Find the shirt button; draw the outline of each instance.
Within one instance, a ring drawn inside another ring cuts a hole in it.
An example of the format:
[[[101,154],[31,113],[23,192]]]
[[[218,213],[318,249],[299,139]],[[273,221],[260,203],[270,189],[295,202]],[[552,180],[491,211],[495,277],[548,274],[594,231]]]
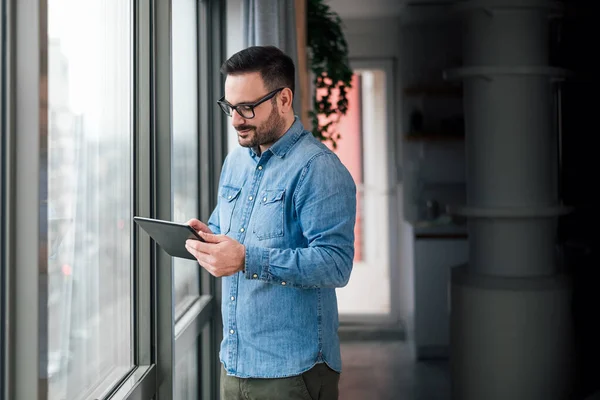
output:
[[[232,197],[232,195],[230,195],[229,194],[228,199],[231,199]]]
[[[229,334],[234,334],[234,330],[233,329],[229,331],[231,333]]]
[[[264,197],[263,200],[263,202],[266,202],[267,201],[267,197]]]
[[[285,286],[287,284],[285,283],[287,282],[283,281],[280,283]]]
[[[248,200],[251,201],[253,200],[253,196],[249,196]]]
[[[231,301],[234,301],[235,299],[235,297],[233,296],[231,296]]]
[[[257,278],[259,276],[257,274],[253,274],[253,278]]]
[[[240,232],[244,232],[245,230],[246,229],[242,228],[241,227]]]
[[[258,170],[262,170],[264,168],[262,166],[258,166]]]

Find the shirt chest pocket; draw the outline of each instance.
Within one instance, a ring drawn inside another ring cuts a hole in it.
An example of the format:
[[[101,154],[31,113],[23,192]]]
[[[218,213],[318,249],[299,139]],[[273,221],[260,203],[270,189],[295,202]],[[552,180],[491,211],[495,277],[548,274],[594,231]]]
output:
[[[238,188],[231,186],[223,186],[220,195],[219,220],[220,229],[222,234],[227,234],[231,229],[231,224],[233,215],[238,198],[242,188]]]
[[[262,240],[272,238],[284,236],[284,216],[285,194],[285,190],[281,189],[275,189],[271,190],[263,190],[257,199],[259,203],[255,205],[254,215],[254,223],[253,232],[258,239]]]

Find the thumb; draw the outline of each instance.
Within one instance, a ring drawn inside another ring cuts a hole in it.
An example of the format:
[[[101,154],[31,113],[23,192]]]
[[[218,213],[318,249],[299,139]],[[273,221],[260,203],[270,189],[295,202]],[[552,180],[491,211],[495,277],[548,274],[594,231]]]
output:
[[[224,235],[218,235],[210,233],[207,233],[203,231],[198,231],[199,235],[208,243],[219,243],[228,240],[228,237]]]

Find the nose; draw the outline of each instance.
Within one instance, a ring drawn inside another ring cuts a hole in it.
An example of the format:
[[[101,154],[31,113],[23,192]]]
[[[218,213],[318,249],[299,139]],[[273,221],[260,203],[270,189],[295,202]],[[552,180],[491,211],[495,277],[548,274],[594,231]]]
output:
[[[232,113],[232,120],[233,126],[236,126],[241,125],[245,123],[245,120],[235,109]]]

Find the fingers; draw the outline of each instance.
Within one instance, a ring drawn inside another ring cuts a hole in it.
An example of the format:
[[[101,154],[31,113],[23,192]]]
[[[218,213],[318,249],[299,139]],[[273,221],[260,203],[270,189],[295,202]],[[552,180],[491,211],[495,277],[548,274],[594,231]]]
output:
[[[208,227],[207,225],[197,219],[193,218],[188,221],[187,224],[197,231],[200,232],[204,232],[212,234],[212,232]]]
[[[189,251],[190,249],[202,254],[213,256],[219,253],[221,250],[214,245],[229,239],[224,235],[220,235],[208,234],[203,232],[199,232],[200,236],[204,238],[206,242],[194,239],[188,239],[186,242],[186,247]],[[197,254],[191,253],[195,256]]]
[[[191,239],[186,241],[186,245],[185,246],[189,253],[193,255],[197,260],[200,264],[207,265],[214,263],[214,256],[213,256],[205,251],[203,251],[202,247],[207,245],[197,240],[193,240]],[[197,245],[200,244],[200,246]]]
[[[196,259],[201,267],[202,267],[212,275],[216,277],[221,277],[228,274],[224,271],[221,270],[215,265],[218,262],[214,256],[200,251],[196,248],[192,246],[193,242],[199,242],[196,240],[188,240],[186,243],[186,248]]]
[[[211,254],[211,249],[212,243],[205,243],[199,240],[193,239],[188,239],[186,242],[186,247],[187,249],[191,249],[200,253],[209,254]],[[199,234],[202,235],[202,233]]]
[[[185,245],[187,251],[195,257],[199,264],[213,276],[218,277],[232,275],[243,268],[245,253],[244,246],[231,239],[224,235],[217,235],[200,233],[201,236],[205,237],[213,242],[202,242],[198,240],[188,239]]]
[[[202,224],[202,222],[197,219],[193,218],[189,220],[185,223],[187,224],[193,227],[194,227],[198,224]]]
[[[218,243],[229,240],[228,236],[222,235],[216,235],[212,233],[208,233],[204,232],[200,231],[202,232],[199,232],[200,236],[208,243]]]

